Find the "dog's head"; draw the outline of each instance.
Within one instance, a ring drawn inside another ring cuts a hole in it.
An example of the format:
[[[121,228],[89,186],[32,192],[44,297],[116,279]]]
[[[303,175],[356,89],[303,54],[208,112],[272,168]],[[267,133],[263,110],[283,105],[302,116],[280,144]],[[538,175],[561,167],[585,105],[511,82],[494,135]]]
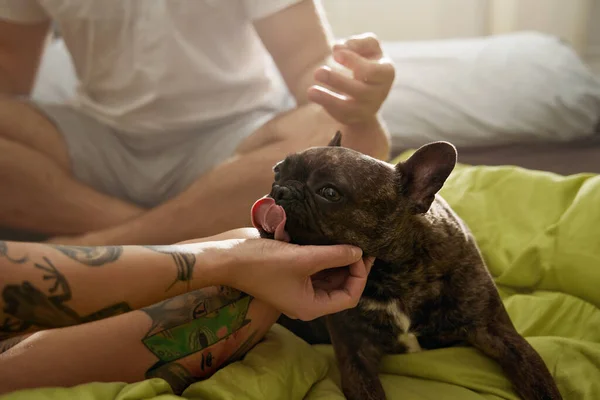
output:
[[[365,254],[377,256],[378,250],[388,245],[398,234],[411,235],[402,229],[410,218],[428,211],[436,195],[455,166],[457,154],[454,146],[446,142],[437,142],[426,145],[417,150],[407,161],[394,166],[341,146],[341,133],[337,132],[328,146],[312,148],[288,156],[274,167],[274,181],[270,194],[256,202],[252,209],[252,221],[263,237],[285,240],[298,244],[351,244],[362,248]]]

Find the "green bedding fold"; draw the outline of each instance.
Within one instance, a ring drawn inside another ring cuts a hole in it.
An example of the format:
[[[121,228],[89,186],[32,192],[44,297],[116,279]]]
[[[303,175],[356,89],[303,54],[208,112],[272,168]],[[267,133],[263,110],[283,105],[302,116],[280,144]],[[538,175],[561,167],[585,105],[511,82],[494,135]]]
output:
[[[508,312],[519,332],[525,336],[548,364],[565,399],[600,399],[600,175],[576,175],[567,177],[512,167],[475,167],[458,165],[441,193],[472,230],[505,302]],[[192,385],[182,394],[185,399],[306,399],[310,400],[343,399],[339,385],[339,376],[330,346],[310,346],[277,324],[262,342],[249,352],[245,359],[219,371],[212,378]],[[518,399],[497,365],[471,348],[450,348],[425,352],[384,357],[381,367],[382,382],[390,399],[461,399]],[[105,400],[178,399],[163,380],[153,379],[134,384],[112,383],[83,385],[69,389],[43,389],[23,391],[4,396],[0,400],[35,400],[92,399]]]

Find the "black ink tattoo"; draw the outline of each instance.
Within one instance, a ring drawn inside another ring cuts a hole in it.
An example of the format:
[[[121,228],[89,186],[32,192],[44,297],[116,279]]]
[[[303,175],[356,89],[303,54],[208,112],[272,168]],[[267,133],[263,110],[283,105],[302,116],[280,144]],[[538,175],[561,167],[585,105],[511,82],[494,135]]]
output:
[[[52,247],[60,251],[60,252],[74,260],[91,267],[97,267],[114,262],[119,259],[123,252],[123,246],[109,246],[87,247],[52,245]]]
[[[0,341],[0,354],[2,354],[10,349],[14,347],[26,339],[26,338],[31,335],[20,335],[22,336],[13,337]]]
[[[173,392],[177,395],[181,395],[187,387],[198,380],[185,367],[178,363],[167,363],[169,364],[156,365],[147,371],[145,375],[146,379],[155,378],[162,378],[171,385]]]
[[[178,282],[187,282],[191,280],[193,276],[194,266],[195,268],[196,258],[194,254],[175,251],[173,246],[143,246],[146,248],[153,251],[164,254],[168,254],[172,257],[177,269],[177,276],[173,283],[166,289],[167,291]]]
[[[25,263],[28,259],[27,255],[21,258],[12,258],[8,253],[8,244],[4,241],[0,241],[0,257],[3,257],[13,263],[20,264]]]
[[[212,366],[213,358],[212,353],[209,352],[205,358],[204,353],[202,353],[201,362],[200,366],[202,371],[204,371],[206,367],[207,368],[211,368]]]
[[[26,331],[33,326],[40,328],[55,328],[78,324],[129,312],[131,308],[128,304],[123,302],[112,305],[87,316],[81,316],[71,308],[67,307],[65,303],[70,300],[72,296],[70,287],[66,279],[47,257],[43,257],[44,263],[34,263],[34,267],[44,272],[43,279],[52,285],[47,289],[48,295],[28,281],[24,281],[21,285],[6,285],[1,293],[5,305],[4,312],[7,316],[0,324],[0,340],[2,335],[9,336]]]

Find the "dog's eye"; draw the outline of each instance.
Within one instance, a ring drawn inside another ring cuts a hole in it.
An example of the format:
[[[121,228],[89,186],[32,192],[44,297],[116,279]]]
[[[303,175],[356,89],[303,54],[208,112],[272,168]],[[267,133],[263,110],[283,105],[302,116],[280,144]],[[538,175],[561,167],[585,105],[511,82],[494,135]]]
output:
[[[337,190],[332,187],[328,186],[326,186],[319,191],[319,194],[324,198],[332,202],[335,202],[340,200],[341,199],[341,195],[340,194]]]
[[[274,179],[275,181],[279,181],[280,177],[280,170],[279,166],[275,166],[273,169],[274,175]]]

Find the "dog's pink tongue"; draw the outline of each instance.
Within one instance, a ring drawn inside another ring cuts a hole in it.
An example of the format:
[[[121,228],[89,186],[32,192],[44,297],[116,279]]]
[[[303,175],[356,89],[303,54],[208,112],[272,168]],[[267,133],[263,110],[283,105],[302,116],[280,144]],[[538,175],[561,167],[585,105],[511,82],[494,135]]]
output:
[[[263,229],[265,232],[274,233],[274,239],[277,240],[289,242],[290,240],[289,234],[285,231],[286,215],[285,210],[280,206],[276,204],[274,199],[270,197],[264,197],[255,202],[252,207],[251,214],[252,222],[254,227]]]

